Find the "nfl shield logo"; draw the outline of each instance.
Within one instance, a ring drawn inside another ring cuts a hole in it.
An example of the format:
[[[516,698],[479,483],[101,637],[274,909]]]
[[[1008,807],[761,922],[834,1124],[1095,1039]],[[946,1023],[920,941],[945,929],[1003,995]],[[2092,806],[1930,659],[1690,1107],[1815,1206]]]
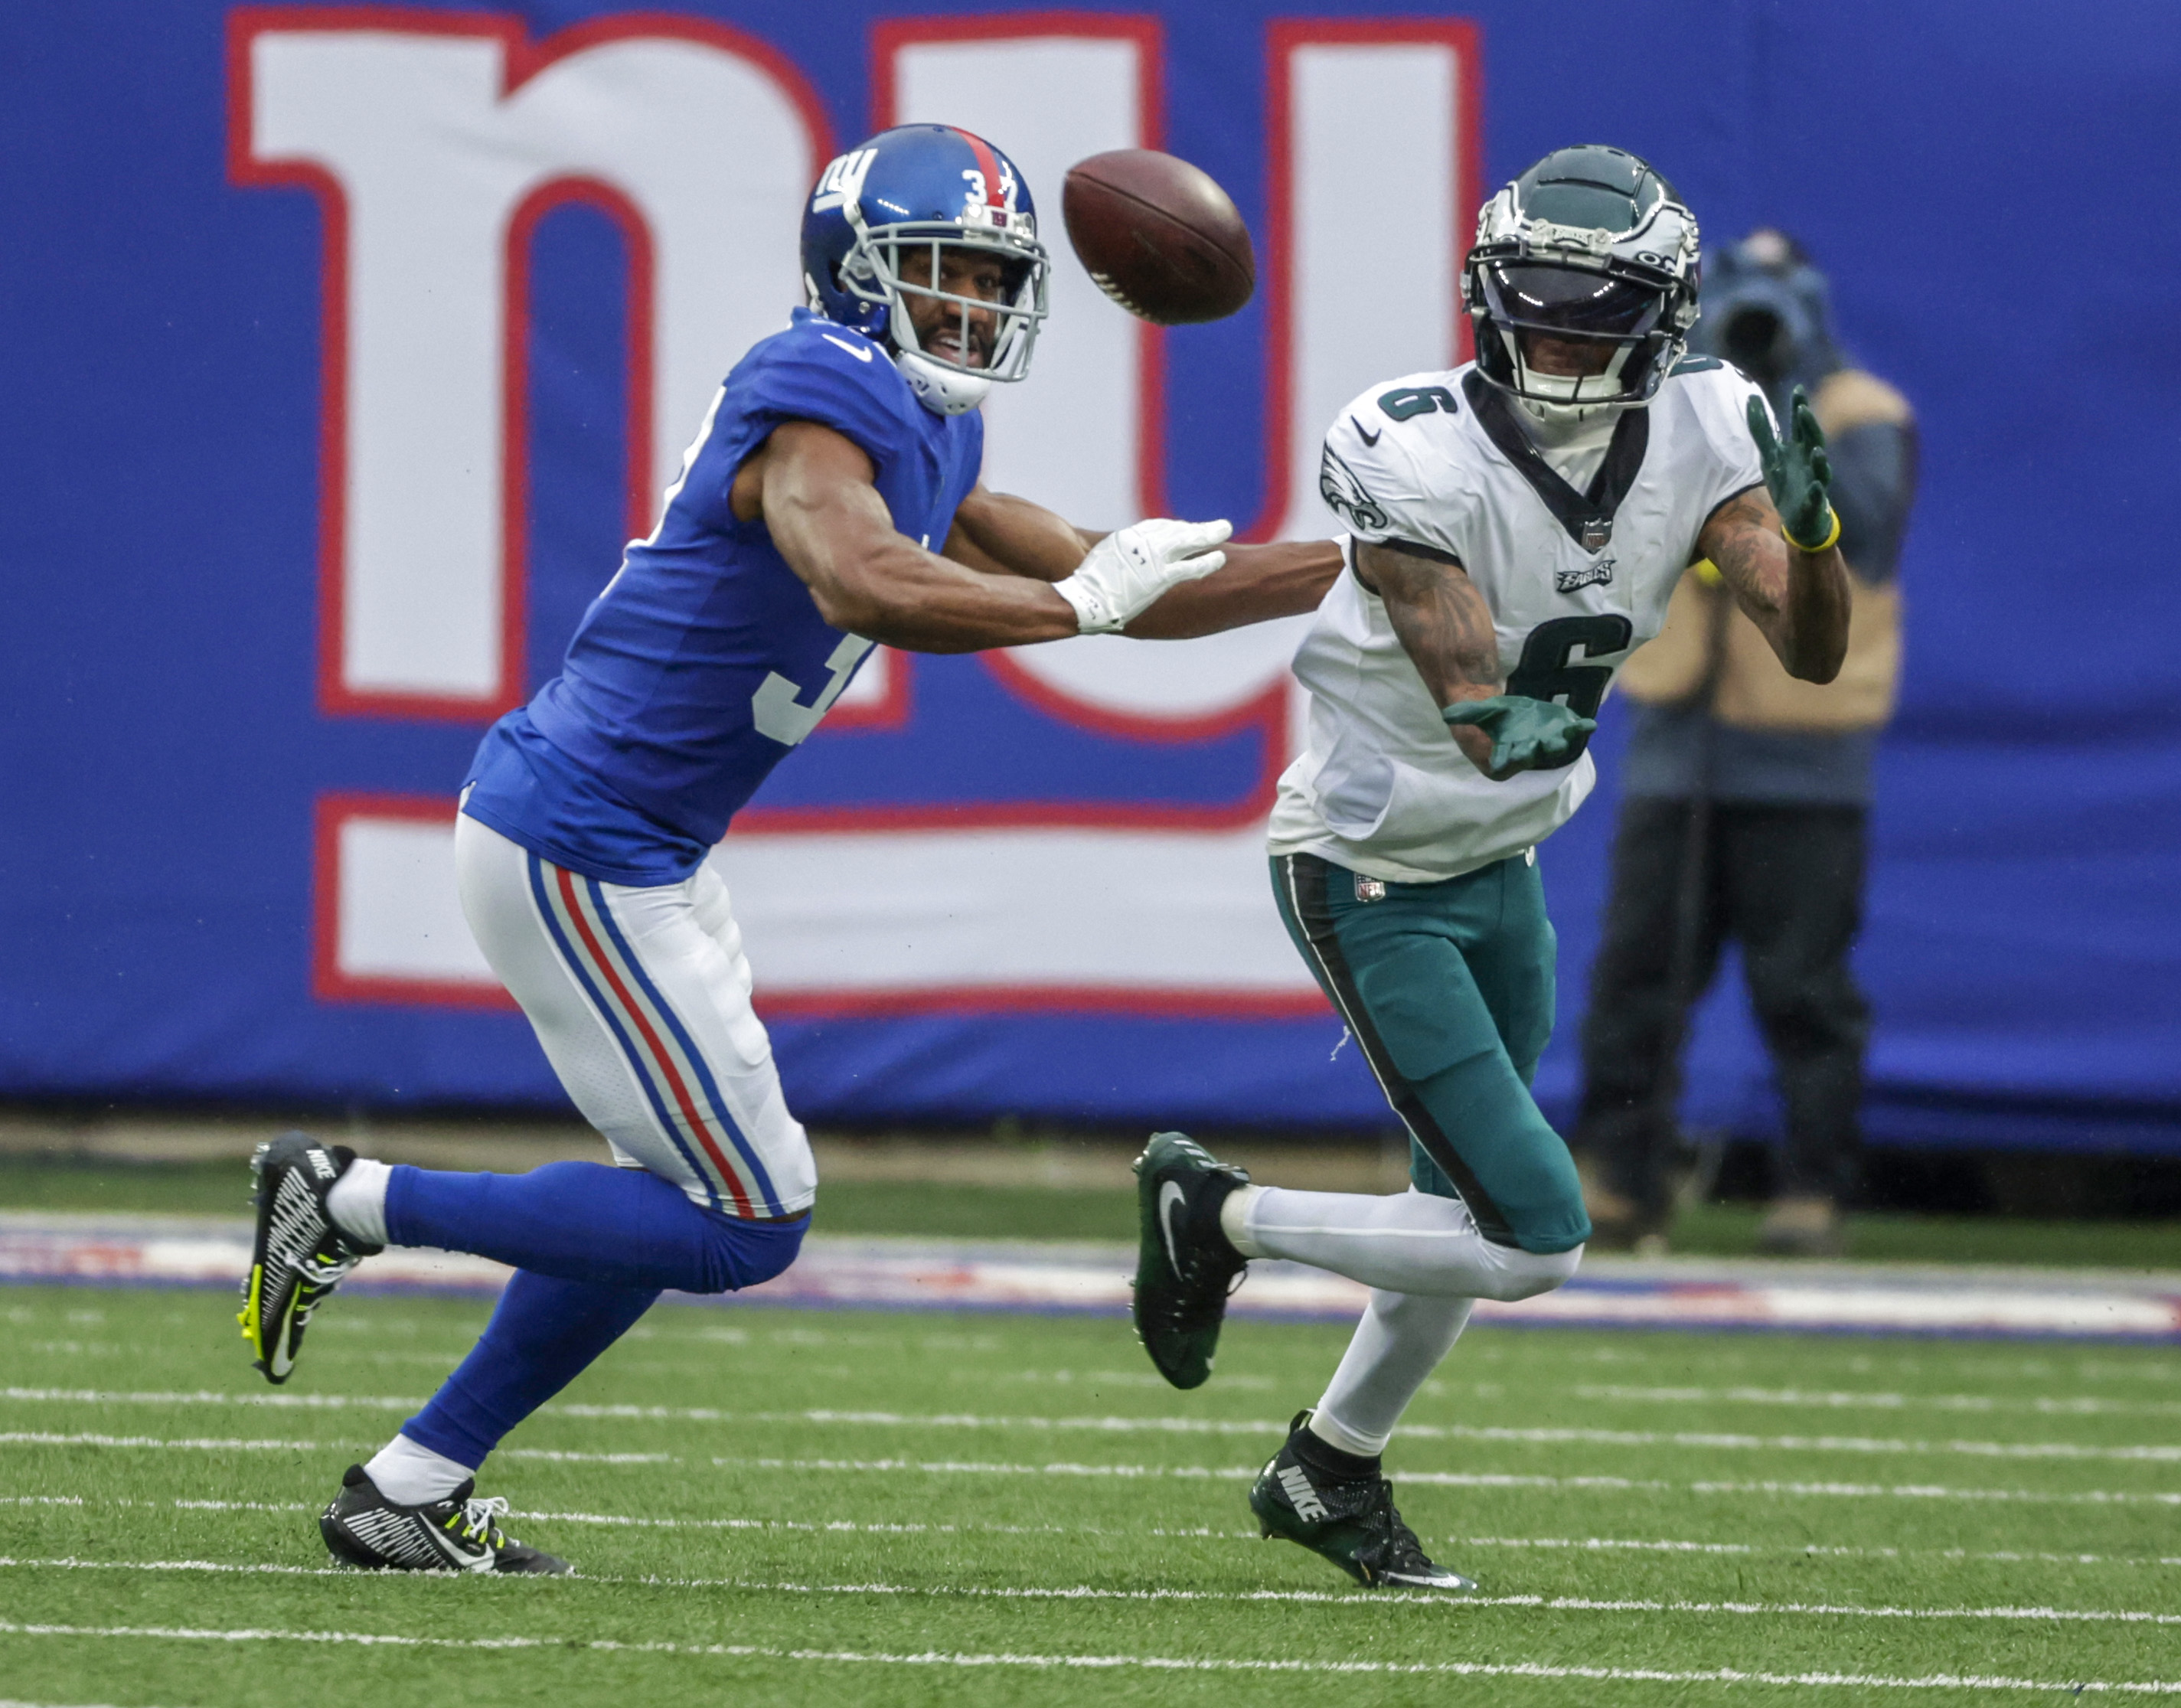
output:
[[[1604,548],[1610,542],[1612,533],[1612,522],[1610,518],[1592,518],[1584,521],[1580,544],[1584,550],[1594,553]]]

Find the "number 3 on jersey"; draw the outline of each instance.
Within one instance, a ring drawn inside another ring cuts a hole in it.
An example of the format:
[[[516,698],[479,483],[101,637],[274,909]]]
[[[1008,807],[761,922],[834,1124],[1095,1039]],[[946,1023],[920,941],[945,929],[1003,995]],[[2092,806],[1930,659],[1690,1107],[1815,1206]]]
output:
[[[1632,623],[1620,613],[1555,618],[1538,625],[1528,636],[1516,666],[1507,680],[1506,693],[1546,701],[1563,699],[1570,710],[1582,717],[1595,717],[1614,672],[1610,666],[1571,663],[1579,648],[1586,660],[1624,651],[1632,638]],[[1560,766],[1573,764],[1587,747],[1587,735]]]
[[[801,687],[777,672],[770,672],[753,696],[752,722],[760,734],[791,748],[799,744],[814,729],[847,686],[859,663],[875,643],[855,635],[845,635],[826,661],[831,678],[808,707],[800,703]]]

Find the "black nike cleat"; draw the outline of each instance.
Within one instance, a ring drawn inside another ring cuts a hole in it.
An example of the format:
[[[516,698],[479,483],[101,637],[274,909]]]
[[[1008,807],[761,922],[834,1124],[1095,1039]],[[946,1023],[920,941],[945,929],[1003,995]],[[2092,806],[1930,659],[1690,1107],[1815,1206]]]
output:
[[[1265,1466],[1247,1496],[1264,1537],[1289,1539],[1328,1560],[1367,1588],[1466,1592],[1477,1589],[1476,1582],[1432,1562],[1394,1505],[1391,1483],[1383,1476],[1336,1481],[1306,1466],[1294,1451],[1293,1439],[1311,1414],[1299,1412],[1291,1427],[1290,1441]]]
[[[505,1498],[476,1499],[473,1479],[465,1480],[445,1500],[415,1506],[401,1506],[386,1500],[362,1466],[351,1466],[344,1476],[342,1490],[320,1517],[320,1530],[337,1563],[372,1570],[497,1572],[505,1573],[559,1575],[572,1571],[567,1562],[507,1537],[497,1523],[508,1509]]]
[[[1137,1333],[1158,1371],[1175,1387],[1186,1390],[1200,1386],[1211,1373],[1228,1297],[1247,1265],[1219,1228],[1219,1211],[1229,1194],[1250,1181],[1245,1170],[1218,1163],[1179,1132],[1155,1134],[1134,1166],[1138,1180],[1140,1236],[1139,1265],[1134,1281],[1132,1313]]]
[[[326,1206],[328,1191],[356,1159],[349,1147],[324,1147],[301,1133],[289,1133],[258,1148],[252,1159],[257,1215],[252,1264],[243,1286],[244,1307],[238,1317],[244,1337],[256,1351],[255,1364],[273,1385],[285,1382],[292,1372],[310,1317],[361,1259],[384,1249],[353,1241],[334,1224]]]

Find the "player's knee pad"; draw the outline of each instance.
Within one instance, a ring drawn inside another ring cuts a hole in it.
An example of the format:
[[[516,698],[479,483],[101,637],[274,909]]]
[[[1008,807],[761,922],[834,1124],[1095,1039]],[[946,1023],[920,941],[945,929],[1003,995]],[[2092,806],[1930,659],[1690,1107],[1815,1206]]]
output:
[[[809,1213],[787,1221],[749,1220],[709,1211],[705,1213],[710,1225],[704,1266],[704,1285],[696,1290],[708,1294],[732,1291],[763,1284],[784,1272],[794,1261],[811,1223]]]
[[[1532,1252],[1517,1248],[1499,1247],[1505,1260],[1499,1267],[1498,1286],[1486,1296],[1499,1302],[1516,1302],[1556,1289],[1574,1276],[1584,1248],[1579,1245],[1565,1251],[1549,1253]]]

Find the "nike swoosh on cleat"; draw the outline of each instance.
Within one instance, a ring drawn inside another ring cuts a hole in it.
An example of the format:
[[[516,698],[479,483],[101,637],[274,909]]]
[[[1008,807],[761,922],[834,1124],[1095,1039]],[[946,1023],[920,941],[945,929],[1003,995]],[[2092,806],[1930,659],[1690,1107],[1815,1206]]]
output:
[[[1351,416],[1350,422],[1367,446],[1375,446],[1383,434],[1383,428],[1379,433],[1374,434],[1367,431]]]
[[[869,363],[873,358],[871,351],[868,347],[851,344],[830,334],[820,334],[824,340],[848,353],[860,362]]]
[[[1161,1189],[1158,1207],[1158,1222],[1166,1246],[1171,1267],[1178,1279],[1183,1274],[1183,1269],[1179,1258],[1177,1244],[1171,1218],[1171,1210],[1185,1203],[1185,1195],[1178,1183],[1169,1180]]]
[[[434,1526],[427,1525],[422,1528],[432,1543],[445,1555],[449,1561],[461,1569],[472,1571],[490,1569],[494,1553],[488,1544],[473,1551]]]

